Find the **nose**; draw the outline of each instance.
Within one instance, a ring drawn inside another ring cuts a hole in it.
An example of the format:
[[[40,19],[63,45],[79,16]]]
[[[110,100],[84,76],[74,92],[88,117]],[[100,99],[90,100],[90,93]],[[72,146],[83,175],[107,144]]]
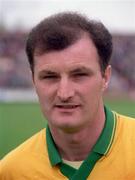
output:
[[[70,99],[74,96],[74,90],[73,85],[70,79],[67,78],[69,77],[65,77],[61,78],[61,79],[58,86],[57,93],[57,97],[62,101],[66,101]]]

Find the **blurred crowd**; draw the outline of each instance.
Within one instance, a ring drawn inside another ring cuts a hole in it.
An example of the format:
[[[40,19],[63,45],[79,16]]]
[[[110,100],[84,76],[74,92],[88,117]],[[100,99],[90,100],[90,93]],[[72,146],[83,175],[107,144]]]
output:
[[[124,36],[120,35],[114,35],[113,38],[114,47],[111,64],[112,64],[113,70],[113,75],[112,79],[114,79],[114,81],[112,84],[114,87],[116,83],[119,89],[120,87],[122,91],[123,90],[131,91],[135,90],[135,35],[128,35]]]
[[[27,60],[26,58],[25,49],[26,33],[18,31],[14,32],[8,32],[2,31],[4,32],[0,32],[0,88],[28,88],[32,86],[31,82],[29,69]]]
[[[27,36],[26,32],[17,31],[13,32],[0,31],[0,88],[31,88],[32,86],[30,72],[25,51],[25,44]],[[114,34],[113,37],[114,47],[111,64],[113,68],[112,77],[109,90],[110,91],[135,91],[135,36],[129,35],[119,35]]]

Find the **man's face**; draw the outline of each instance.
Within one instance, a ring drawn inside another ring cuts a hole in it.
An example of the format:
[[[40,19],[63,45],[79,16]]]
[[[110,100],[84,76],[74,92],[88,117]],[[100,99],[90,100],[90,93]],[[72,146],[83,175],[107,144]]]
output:
[[[107,69],[104,77],[102,76],[99,64],[99,57],[96,49],[92,41],[88,37],[84,37],[76,42],[76,43],[65,49],[60,51],[55,51],[44,54],[40,56],[34,56],[35,61],[34,74],[34,83],[39,99],[40,104],[44,115],[47,119],[50,127],[57,128],[67,131],[73,131],[77,130],[82,127],[90,125],[98,116],[99,110],[103,107],[102,96],[109,78],[109,70]]]

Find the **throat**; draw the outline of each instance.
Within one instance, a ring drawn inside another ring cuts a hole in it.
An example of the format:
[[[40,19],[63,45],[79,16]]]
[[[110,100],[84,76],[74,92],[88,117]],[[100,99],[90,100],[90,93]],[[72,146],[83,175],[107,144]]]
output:
[[[79,169],[81,165],[83,162],[84,161],[70,161],[63,159],[62,160],[63,162],[68,165],[76,169]]]
[[[61,141],[57,139],[57,143],[55,140],[59,153],[60,153],[62,158],[69,161],[74,162],[78,161],[82,161],[87,158],[88,154],[90,153],[93,146],[96,142],[96,139],[92,138],[92,136],[88,135],[88,134],[85,129],[84,133],[80,132],[74,134],[72,133],[70,134],[69,132],[68,136],[64,137],[64,134],[62,137],[61,135],[62,139]]]

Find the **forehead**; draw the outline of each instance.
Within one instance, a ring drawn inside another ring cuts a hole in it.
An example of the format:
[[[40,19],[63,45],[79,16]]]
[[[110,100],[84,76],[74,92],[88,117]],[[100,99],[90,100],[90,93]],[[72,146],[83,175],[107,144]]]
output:
[[[39,56],[35,56],[34,58],[35,64],[35,70],[47,69],[50,68],[48,69],[54,70],[58,68],[62,68],[64,71],[64,68],[69,68],[73,69],[74,67],[78,67],[80,68],[82,66],[86,67],[99,66],[99,58],[96,47],[95,46],[91,39],[90,39],[88,36],[88,35],[83,37],[74,44],[64,49],[65,50],[55,51],[49,52]]]

